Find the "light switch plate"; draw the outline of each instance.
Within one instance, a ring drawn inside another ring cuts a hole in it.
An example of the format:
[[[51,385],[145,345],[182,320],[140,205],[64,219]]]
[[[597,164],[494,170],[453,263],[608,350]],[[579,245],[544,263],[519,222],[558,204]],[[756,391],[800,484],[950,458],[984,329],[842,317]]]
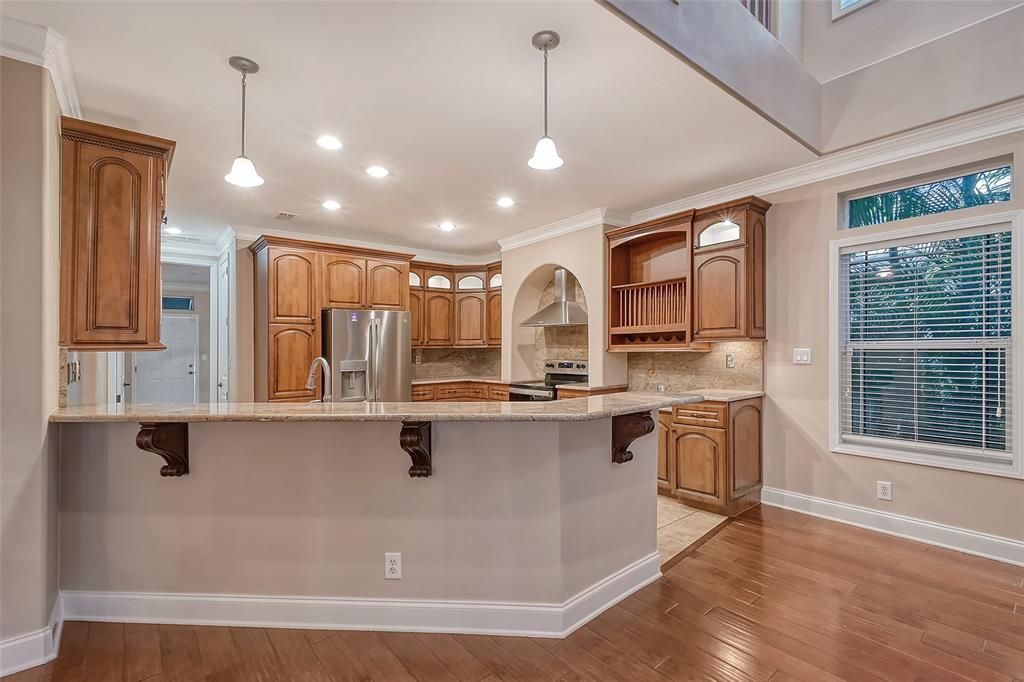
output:
[[[803,364],[808,365],[812,364],[812,353],[810,348],[793,348],[793,364]]]

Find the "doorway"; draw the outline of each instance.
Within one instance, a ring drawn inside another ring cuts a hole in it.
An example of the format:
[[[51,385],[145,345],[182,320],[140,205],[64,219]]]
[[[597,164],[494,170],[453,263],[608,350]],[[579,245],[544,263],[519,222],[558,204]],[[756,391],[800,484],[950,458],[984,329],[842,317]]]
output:
[[[200,352],[200,332],[198,315],[194,312],[172,312],[164,310],[161,320],[161,342],[166,346],[166,350],[132,354],[132,388],[131,403],[197,403],[200,399],[197,380]]]

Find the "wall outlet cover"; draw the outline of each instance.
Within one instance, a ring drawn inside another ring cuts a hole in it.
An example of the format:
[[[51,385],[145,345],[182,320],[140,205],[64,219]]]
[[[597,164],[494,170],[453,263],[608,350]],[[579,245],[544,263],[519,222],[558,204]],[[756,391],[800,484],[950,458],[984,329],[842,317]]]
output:
[[[402,579],[402,557],[401,553],[385,553],[385,579],[394,580],[398,580]]]
[[[733,353],[727,353],[725,359],[725,364],[726,368],[735,368],[735,357]]]
[[[810,348],[793,348],[793,364],[803,364],[808,365],[812,364],[812,352]]]
[[[877,489],[877,498],[881,500],[892,501],[893,499],[893,485],[891,481],[876,481]]]

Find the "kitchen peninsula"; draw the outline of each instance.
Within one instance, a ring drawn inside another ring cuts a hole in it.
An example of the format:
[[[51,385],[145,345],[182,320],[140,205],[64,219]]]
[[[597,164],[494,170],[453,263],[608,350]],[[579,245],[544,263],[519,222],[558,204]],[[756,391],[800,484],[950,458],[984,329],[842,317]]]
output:
[[[72,616],[102,612],[114,621],[160,618],[177,622],[272,623],[311,627],[431,630],[561,636],[661,574],[656,541],[656,413],[660,408],[703,400],[703,396],[630,392],[546,402],[258,403],[87,406],[57,409],[50,421],[61,423],[65,608]],[[401,580],[385,580],[385,553],[401,553]]]

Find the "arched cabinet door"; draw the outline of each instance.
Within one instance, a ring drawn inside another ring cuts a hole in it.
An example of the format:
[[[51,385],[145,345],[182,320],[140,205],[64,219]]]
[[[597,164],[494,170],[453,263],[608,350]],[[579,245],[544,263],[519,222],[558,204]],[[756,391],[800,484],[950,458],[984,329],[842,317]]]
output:
[[[424,328],[423,345],[432,346],[454,346],[454,296],[450,293],[442,293],[426,291],[424,301]]]
[[[487,335],[487,345],[500,346],[502,338],[502,294],[499,289],[498,291],[492,291],[487,294],[487,311],[486,315]]]
[[[672,442],[675,464],[673,487],[675,492],[694,497],[718,504],[724,504],[725,498],[722,482],[726,452],[726,435],[724,430],[678,425],[673,428]]]
[[[734,499],[742,496],[753,489],[760,487],[762,483],[762,400],[757,398],[744,401],[735,402],[730,405],[730,436],[732,440],[732,457],[729,480],[730,484],[730,497]]]
[[[411,331],[411,345],[415,347],[423,345],[424,319],[424,307],[423,292],[419,290],[412,290],[409,294],[409,304]]]
[[[456,331],[455,346],[481,346],[486,344],[486,295],[482,293],[466,293],[455,295],[455,327]]]
[[[318,341],[315,325],[284,325],[270,324],[269,335],[268,399],[289,401],[310,400],[318,398],[318,390],[310,390],[305,387],[309,369],[313,359],[318,355]]]
[[[322,254],[323,290],[323,308],[360,308],[366,306],[365,286],[367,263],[364,259],[334,254]]]
[[[316,301],[316,277],[315,252],[290,248],[271,246],[268,250],[268,269],[269,315],[271,323],[306,324],[315,324],[318,316]]]
[[[746,248],[738,247],[694,255],[693,262],[694,284],[693,307],[693,340],[709,340],[746,337],[747,333],[745,321],[747,316],[746,306],[747,302],[745,286]]]
[[[368,259],[366,263],[367,271],[367,306],[376,309],[386,309],[403,310],[408,307],[409,281],[409,268],[408,263]]]

